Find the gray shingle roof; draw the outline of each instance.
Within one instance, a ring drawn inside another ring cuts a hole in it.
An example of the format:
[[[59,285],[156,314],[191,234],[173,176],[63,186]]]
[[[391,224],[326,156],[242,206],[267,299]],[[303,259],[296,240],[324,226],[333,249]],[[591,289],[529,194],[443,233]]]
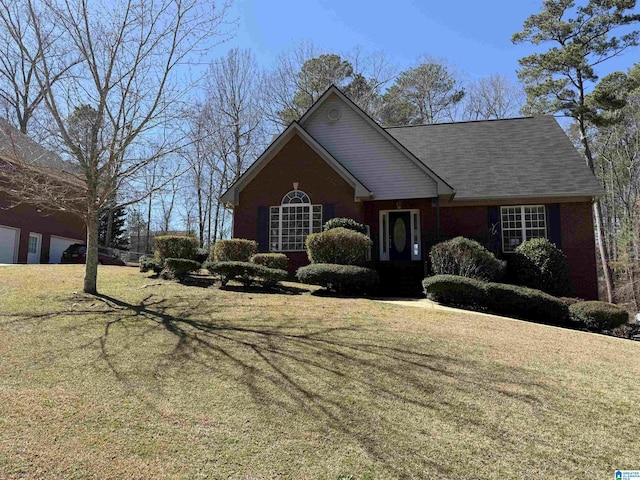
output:
[[[387,128],[387,131],[456,190],[456,199],[553,196],[594,196],[603,194],[602,188],[556,120],[550,116],[538,117]]]
[[[72,164],[63,160],[55,153],[47,149],[14,127],[5,119],[0,117],[0,155],[4,155],[10,158],[18,156],[23,160],[36,166],[53,169],[73,174],[77,172],[77,168]]]

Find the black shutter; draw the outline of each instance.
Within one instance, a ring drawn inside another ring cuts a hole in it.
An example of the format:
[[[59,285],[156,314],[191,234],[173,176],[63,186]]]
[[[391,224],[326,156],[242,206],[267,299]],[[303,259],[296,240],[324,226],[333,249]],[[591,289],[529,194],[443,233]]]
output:
[[[501,253],[501,241],[502,243],[501,234],[501,228],[500,207],[494,206],[488,208],[488,235],[489,233],[488,243],[491,250],[496,254]]]
[[[257,234],[258,252],[265,253],[269,251],[269,211],[268,207],[260,206],[257,210]]]
[[[548,225],[547,229],[547,233],[549,241],[555,244],[558,249],[562,249],[561,235],[560,212],[560,204],[551,204],[547,206]]]
[[[329,220],[335,217],[335,205],[333,204],[324,204],[323,207],[323,226]]]

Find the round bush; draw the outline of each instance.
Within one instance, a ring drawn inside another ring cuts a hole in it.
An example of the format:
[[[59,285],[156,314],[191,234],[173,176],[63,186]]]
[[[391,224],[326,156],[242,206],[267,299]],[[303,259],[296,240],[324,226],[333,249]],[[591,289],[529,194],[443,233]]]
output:
[[[555,245],[545,238],[536,238],[524,242],[516,248],[515,254],[509,260],[509,269],[516,283],[541,290],[555,296],[569,297],[573,296],[575,291],[566,257]]]
[[[476,309],[483,309],[487,303],[486,294],[483,282],[472,278],[454,275],[435,275],[437,276],[428,277],[423,280],[423,286],[425,294],[428,299],[447,305],[452,305],[468,307]]]
[[[259,253],[254,255],[250,258],[250,262],[261,265],[271,268],[286,270],[288,265],[288,258],[285,254],[279,253]]]
[[[378,275],[376,271],[368,268],[351,265],[327,264],[312,264],[298,269],[296,273],[297,279],[302,283],[321,286],[333,292],[344,294],[366,294],[372,292],[377,287],[379,280]]]
[[[463,237],[458,237],[437,244],[430,249],[431,269],[435,275],[456,275],[486,281],[495,281],[501,276],[504,269],[503,263],[484,247],[477,242]]]
[[[162,271],[163,265],[159,260],[154,257],[143,255],[139,259],[139,264],[140,272],[147,272],[151,270],[158,275]]]
[[[187,278],[189,273],[199,270],[201,265],[197,262],[198,261],[180,258],[165,258],[164,265],[163,276],[180,280]]]
[[[348,218],[339,218],[341,217],[328,220],[324,225],[323,230],[328,231],[337,228],[344,228],[358,232],[367,235],[367,229],[365,225],[358,222],[352,219]]]
[[[228,261],[248,262],[251,257],[258,252],[257,244],[254,240],[240,239],[234,239],[220,240],[216,242],[213,248],[212,256],[215,262]]]
[[[348,265],[363,265],[366,261],[367,254],[373,242],[364,234],[353,231],[342,227],[338,227],[324,232],[309,235],[306,240],[306,244],[309,260],[313,263]]]
[[[199,244],[198,240],[195,237],[170,235],[160,236],[155,238],[155,256],[161,260],[168,258],[176,258],[194,260],[196,257]]]
[[[613,329],[629,322],[629,317],[628,312],[620,306],[606,302],[596,301],[586,301],[573,304],[569,308],[571,315],[574,320],[583,324],[589,329],[599,331]]]

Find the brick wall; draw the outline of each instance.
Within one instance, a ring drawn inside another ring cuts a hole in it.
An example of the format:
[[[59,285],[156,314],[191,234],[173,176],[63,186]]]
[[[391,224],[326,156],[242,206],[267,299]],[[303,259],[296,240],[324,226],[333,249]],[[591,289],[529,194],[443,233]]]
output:
[[[37,206],[22,204],[9,208],[10,204],[8,200],[0,198],[0,225],[12,227],[20,229],[20,236],[18,254],[18,263],[26,263],[28,255],[28,241],[30,232],[42,234],[41,263],[49,263],[49,255],[50,239],[52,235],[74,239],[85,239],[86,235],[84,222],[76,216],[69,213],[62,212],[44,213]]]

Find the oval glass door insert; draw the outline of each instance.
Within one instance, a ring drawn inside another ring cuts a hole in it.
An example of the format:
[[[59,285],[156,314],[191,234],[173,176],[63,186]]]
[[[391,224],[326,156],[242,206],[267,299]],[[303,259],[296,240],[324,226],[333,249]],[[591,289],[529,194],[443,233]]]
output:
[[[403,252],[406,246],[407,238],[406,225],[404,219],[399,217],[395,220],[393,230],[393,242],[395,250],[399,253]]]

